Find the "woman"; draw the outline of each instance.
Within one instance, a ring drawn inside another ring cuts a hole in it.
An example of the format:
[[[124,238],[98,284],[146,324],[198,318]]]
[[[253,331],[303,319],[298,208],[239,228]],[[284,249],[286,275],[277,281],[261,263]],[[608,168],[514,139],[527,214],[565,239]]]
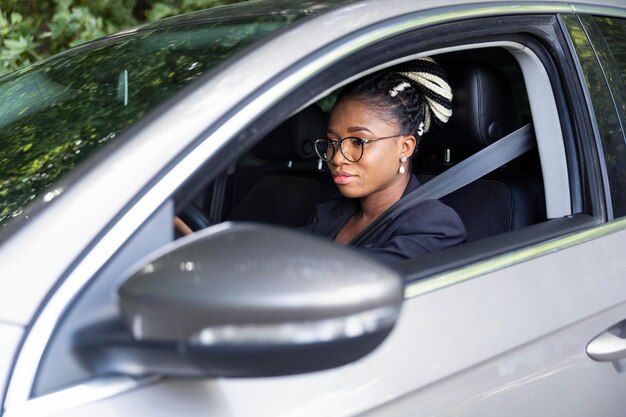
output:
[[[396,67],[375,73],[346,86],[339,95],[330,115],[327,138],[316,140],[315,145],[319,157],[326,161],[334,181],[344,198],[318,205],[311,224],[306,229],[333,239],[338,243],[347,244],[367,226],[404,195],[416,189],[420,184],[410,169],[410,158],[415,152],[422,136],[428,132],[432,125],[446,123],[451,115],[451,102],[452,94],[443,69],[430,58],[426,57]],[[432,252],[464,242],[466,234],[462,221],[452,209],[437,200],[427,200],[407,210],[390,223],[382,235],[365,245],[364,250],[372,256],[385,262],[391,262]]]

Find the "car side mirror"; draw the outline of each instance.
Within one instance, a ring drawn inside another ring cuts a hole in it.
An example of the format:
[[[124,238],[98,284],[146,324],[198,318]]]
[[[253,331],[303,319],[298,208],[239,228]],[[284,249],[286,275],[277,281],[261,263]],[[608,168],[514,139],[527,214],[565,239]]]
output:
[[[128,336],[120,337],[118,328],[115,337],[102,336],[111,326],[85,331],[77,348],[86,362],[105,371],[132,374],[163,373],[171,375],[241,376],[262,376],[292,374],[331,368],[355,361],[375,349],[391,331],[399,314],[403,297],[403,281],[397,273],[347,248],[293,230],[248,223],[224,223],[179,240],[150,258],[119,289],[119,301]]]

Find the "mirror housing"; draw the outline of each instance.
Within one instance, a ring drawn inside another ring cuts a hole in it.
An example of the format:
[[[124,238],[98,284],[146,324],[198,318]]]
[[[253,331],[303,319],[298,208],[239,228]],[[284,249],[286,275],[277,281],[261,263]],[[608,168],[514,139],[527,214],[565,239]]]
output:
[[[126,326],[132,337],[109,337],[118,342],[115,349],[104,341],[89,344],[92,357],[97,357],[101,368],[106,361],[109,372],[140,373],[162,372],[171,375],[244,376],[284,375],[326,369],[355,361],[375,349],[391,331],[399,314],[404,290],[403,281],[397,273],[349,249],[292,230],[249,223],[223,223],[177,241],[153,256],[119,288],[119,302]],[[94,354],[95,345],[109,346],[108,354]],[[156,362],[139,364],[142,357],[156,357]],[[152,355],[139,355],[138,350],[152,349]],[[119,353],[133,349],[132,359]]]

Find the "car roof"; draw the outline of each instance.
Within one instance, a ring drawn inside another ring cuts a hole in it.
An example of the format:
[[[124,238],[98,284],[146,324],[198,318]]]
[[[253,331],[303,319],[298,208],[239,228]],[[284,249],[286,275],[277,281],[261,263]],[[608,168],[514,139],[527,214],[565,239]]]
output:
[[[263,0],[261,1],[254,1],[244,2],[207,9],[170,17],[154,22],[150,22],[134,28],[138,30],[150,30],[182,25],[193,25],[216,20],[244,18],[246,17],[286,15],[313,15],[345,5],[358,2],[358,0],[339,0],[323,1],[307,0],[303,1],[297,0]]]
[[[511,8],[511,12],[526,13],[525,7],[530,6],[535,14],[538,9],[543,9],[545,13],[598,11],[598,8],[607,8],[610,15],[617,10],[626,11],[626,3],[622,0],[553,0],[547,1],[525,0],[422,0],[418,2],[402,0],[252,0],[169,17],[155,22],[150,22],[130,28],[78,45],[72,49],[88,47],[107,39],[125,36],[139,31],[160,30],[178,26],[196,25],[213,21],[263,16],[292,15],[309,16],[314,18],[337,9],[347,9],[356,19],[361,14],[378,14],[376,10],[404,11],[414,13],[444,7],[460,8],[482,6],[491,6],[499,10],[500,14],[506,13],[506,8]]]
[[[349,5],[355,13],[370,7],[384,7],[393,8],[395,3],[407,3],[401,0],[265,0],[238,3],[171,17],[155,22],[148,23],[139,27],[139,29],[154,29],[179,25],[195,24],[217,19],[264,15],[283,15],[288,14],[313,15]],[[543,6],[549,7],[557,5],[570,5],[573,9],[588,6],[626,8],[625,0],[553,0],[547,1],[525,0],[505,1],[499,0],[422,0],[411,5],[414,11],[425,10],[436,7],[487,4],[493,4],[494,6],[515,7],[522,5]]]

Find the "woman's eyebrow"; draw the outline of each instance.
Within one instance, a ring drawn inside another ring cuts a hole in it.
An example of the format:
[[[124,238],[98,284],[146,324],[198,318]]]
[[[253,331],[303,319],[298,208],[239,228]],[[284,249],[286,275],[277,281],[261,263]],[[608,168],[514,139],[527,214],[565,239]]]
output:
[[[367,128],[363,126],[352,126],[348,128],[347,127],[347,132],[352,133],[361,131],[365,131],[370,133],[374,133],[372,131]],[[328,134],[335,134],[334,130],[331,128],[330,127],[327,131]]]
[[[369,129],[363,126],[352,126],[347,129],[348,133],[349,132],[366,131],[370,133],[373,133]]]

